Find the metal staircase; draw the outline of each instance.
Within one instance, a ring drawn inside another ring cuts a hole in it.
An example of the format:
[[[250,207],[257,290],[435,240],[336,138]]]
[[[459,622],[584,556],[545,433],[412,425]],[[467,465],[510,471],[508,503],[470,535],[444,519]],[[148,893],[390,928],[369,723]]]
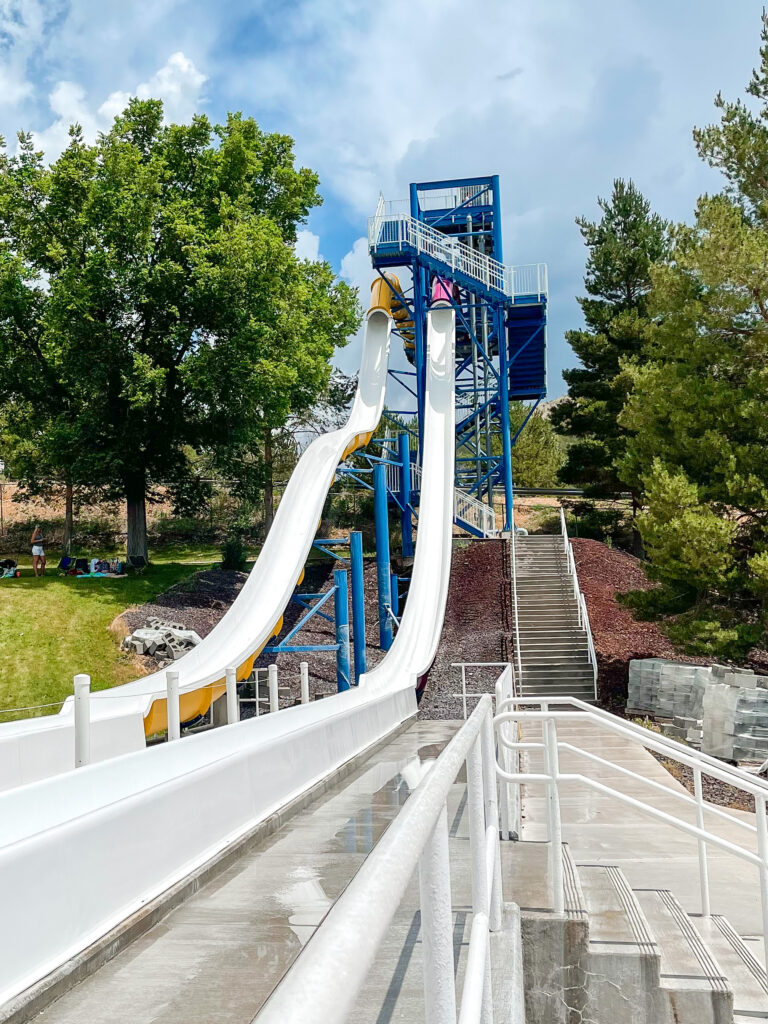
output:
[[[579,591],[571,549],[566,537],[559,535],[517,536],[514,541],[515,568],[513,576],[516,598],[514,602],[516,655],[522,696],[571,696],[590,701],[596,699],[596,660],[583,596]]]

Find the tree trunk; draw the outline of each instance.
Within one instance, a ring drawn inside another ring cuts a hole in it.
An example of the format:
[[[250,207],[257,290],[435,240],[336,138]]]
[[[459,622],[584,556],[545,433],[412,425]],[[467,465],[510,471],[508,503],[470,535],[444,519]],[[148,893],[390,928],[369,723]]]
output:
[[[265,427],[264,438],[264,528],[265,536],[269,533],[274,517],[273,461],[272,432],[271,427]]]
[[[73,529],[73,486],[71,482],[65,482],[65,515],[63,545],[63,554],[69,556],[71,552]]]
[[[632,546],[633,554],[640,559],[644,559],[644,549],[641,535],[636,526],[637,516],[641,506],[637,495],[632,491]]]
[[[127,558],[142,557],[148,562],[148,548],[146,514],[146,478],[144,471],[139,471],[125,480],[127,520]]]

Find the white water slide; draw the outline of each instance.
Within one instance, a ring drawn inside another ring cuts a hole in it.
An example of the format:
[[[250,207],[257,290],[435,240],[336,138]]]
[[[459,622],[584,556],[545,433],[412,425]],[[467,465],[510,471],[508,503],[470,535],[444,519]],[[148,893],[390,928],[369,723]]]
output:
[[[325,699],[70,770],[0,793],[0,873],[3,909],[0,931],[0,1009],[45,980],[60,977],[92,943],[107,944],[131,914],[151,912],[152,903],[210,861],[245,840],[259,824],[397,728],[416,712],[415,683],[432,664],[441,634],[450,572],[453,516],[454,436],[454,312],[439,306],[429,314],[426,403],[420,523],[411,586],[399,630],[386,657],[353,688]],[[199,648],[178,663],[184,689],[219,679],[225,666],[246,658],[271,635],[314,537],[322,503],[342,455],[375,427],[382,408],[391,319],[385,312],[369,313],[359,391],[347,426],[315,442],[303,456],[286,491],[267,544],[233,608]],[[115,690],[114,703],[106,692],[99,704],[118,707],[125,691],[143,710],[164,691],[164,679],[155,675]]]
[[[367,444],[380,418],[384,401],[392,318],[382,308],[374,308],[368,313],[358,388],[346,426],[316,439],[303,454],[289,482],[262,551],[244,587],[233,606],[205,640],[172,667],[179,672],[181,721],[203,714],[224,691],[225,669],[235,667],[239,679],[248,678],[255,657],[281,628],[283,612],[301,576],[337,466],[352,450]],[[166,673],[160,671],[125,685],[93,693],[91,700],[91,760],[96,761],[145,747],[145,737],[167,728]],[[74,721],[71,697],[58,715],[0,725],[0,791],[73,768]]]

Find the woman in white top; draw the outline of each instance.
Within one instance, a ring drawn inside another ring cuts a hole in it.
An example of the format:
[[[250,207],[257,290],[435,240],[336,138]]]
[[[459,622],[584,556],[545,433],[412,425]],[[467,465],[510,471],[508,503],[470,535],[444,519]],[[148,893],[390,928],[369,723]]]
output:
[[[42,532],[38,523],[34,529],[31,540],[32,546],[33,569],[36,577],[45,575],[46,559]]]

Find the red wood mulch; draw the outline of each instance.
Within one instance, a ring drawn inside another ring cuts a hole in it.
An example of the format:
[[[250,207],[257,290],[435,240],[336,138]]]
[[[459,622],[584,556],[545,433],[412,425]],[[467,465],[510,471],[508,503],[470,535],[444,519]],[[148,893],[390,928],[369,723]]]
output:
[[[602,705],[618,712],[624,710],[627,694],[629,661],[636,658],[664,657],[691,663],[707,664],[706,659],[688,657],[679,653],[657,623],[636,620],[631,610],[617,600],[616,594],[650,589],[654,584],[648,580],[638,558],[594,540],[574,538],[572,542],[580,586],[585,596],[598,662],[598,697]]]

